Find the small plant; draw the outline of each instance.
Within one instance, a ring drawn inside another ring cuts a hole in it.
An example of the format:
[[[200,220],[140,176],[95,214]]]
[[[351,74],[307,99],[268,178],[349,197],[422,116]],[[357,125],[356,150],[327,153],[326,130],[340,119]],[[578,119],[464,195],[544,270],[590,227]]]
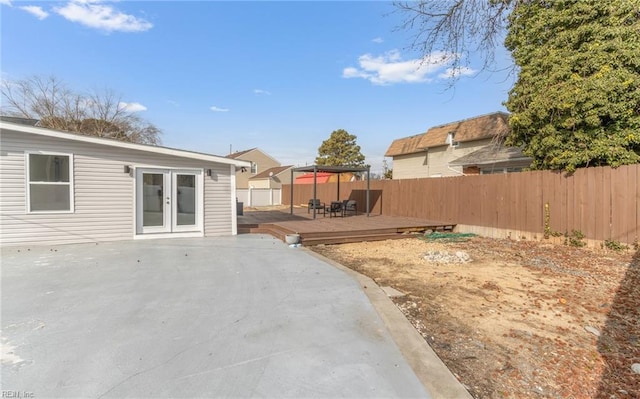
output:
[[[607,249],[612,250],[618,252],[629,249],[629,246],[623,244],[618,241],[614,240],[604,240],[604,245]]]
[[[548,240],[551,234],[550,221],[550,215],[549,204],[545,202],[544,209],[544,238]]]
[[[572,230],[570,235],[567,233],[565,233],[565,244],[574,247],[582,247],[586,246],[586,242],[582,241],[585,237],[585,236],[580,230]]]
[[[551,230],[550,223],[550,213],[549,204],[545,202],[544,209],[544,238],[548,240],[551,236],[556,237],[558,237],[562,235],[562,234],[556,231]]]
[[[637,237],[632,244],[633,248],[637,251],[640,250],[640,243]]]

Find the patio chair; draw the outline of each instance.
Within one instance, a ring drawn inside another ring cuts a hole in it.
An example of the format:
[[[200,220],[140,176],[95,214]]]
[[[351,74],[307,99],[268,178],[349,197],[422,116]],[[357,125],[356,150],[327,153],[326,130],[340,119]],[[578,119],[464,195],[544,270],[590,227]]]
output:
[[[330,217],[335,216],[337,217],[338,215],[343,216],[343,203],[339,201],[332,201],[330,205],[331,206],[326,209],[330,212]]]
[[[321,213],[325,215],[326,217],[326,210],[325,212],[326,207],[325,203],[319,201],[321,200],[318,199],[310,199],[308,203],[308,213],[310,213],[311,209],[315,209],[317,213]]]
[[[357,215],[357,202],[354,200],[347,200],[343,201],[343,216],[348,215],[349,212],[354,213],[352,214]]]

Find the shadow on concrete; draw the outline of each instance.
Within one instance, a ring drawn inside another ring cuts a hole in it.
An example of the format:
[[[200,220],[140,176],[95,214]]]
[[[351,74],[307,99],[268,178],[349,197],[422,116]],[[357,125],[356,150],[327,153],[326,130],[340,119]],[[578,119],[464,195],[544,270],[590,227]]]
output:
[[[619,287],[613,302],[604,328],[598,341],[598,350],[606,363],[601,380],[597,398],[607,399],[614,398],[640,398],[640,374],[635,374],[631,368],[632,364],[640,362],[640,249],[635,254]]]

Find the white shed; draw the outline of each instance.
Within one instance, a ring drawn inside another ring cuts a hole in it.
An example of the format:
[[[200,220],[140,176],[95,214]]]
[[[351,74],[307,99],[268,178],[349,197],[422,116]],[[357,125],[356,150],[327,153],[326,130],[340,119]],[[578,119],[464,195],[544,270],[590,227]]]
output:
[[[137,144],[0,121],[0,245],[45,244],[59,244],[177,236],[181,237],[233,235],[237,233],[235,176],[237,168],[250,168],[249,162],[218,156],[163,147]]]

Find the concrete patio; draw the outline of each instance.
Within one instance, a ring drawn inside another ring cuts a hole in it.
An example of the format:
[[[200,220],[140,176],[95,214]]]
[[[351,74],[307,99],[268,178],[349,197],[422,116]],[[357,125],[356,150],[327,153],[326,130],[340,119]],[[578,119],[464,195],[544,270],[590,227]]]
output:
[[[4,248],[2,254],[2,389],[36,397],[419,397],[431,397],[403,356],[356,279],[302,249],[290,248],[280,241],[266,235],[246,235],[234,237],[125,241],[92,245]]]

